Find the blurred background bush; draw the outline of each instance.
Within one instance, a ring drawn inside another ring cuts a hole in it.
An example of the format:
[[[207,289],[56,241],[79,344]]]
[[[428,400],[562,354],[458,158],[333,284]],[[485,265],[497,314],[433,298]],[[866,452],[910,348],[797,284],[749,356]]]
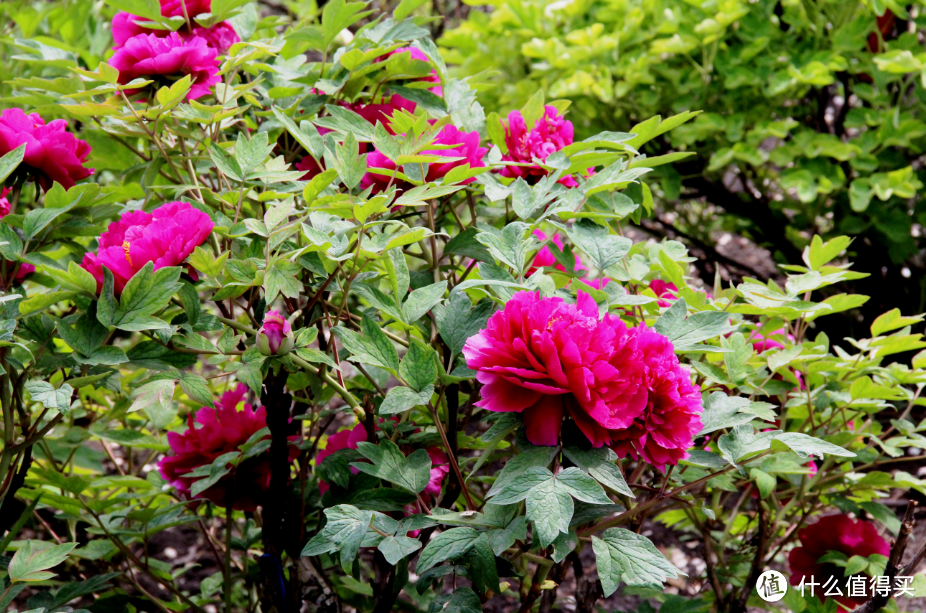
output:
[[[708,258],[699,273],[709,286],[718,267],[724,278],[776,278],[776,262],[795,261],[813,234],[854,236],[851,256],[869,276],[832,289],[873,296],[863,309],[829,324],[838,338],[856,332],[889,307],[899,306],[903,312],[923,312],[926,288],[924,247],[923,155],[926,144],[926,54],[923,46],[925,5],[879,0],[555,0],[503,0],[487,3],[474,2],[465,19],[443,31],[439,43],[459,76],[471,76],[486,108],[519,109],[539,87],[549,99],[568,99],[577,140],[604,130],[626,131],[644,118],[700,108],[701,116],[646,145],[644,152],[652,156],[679,150],[696,154],[657,169],[656,214],[640,223],[647,232],[681,239]]]

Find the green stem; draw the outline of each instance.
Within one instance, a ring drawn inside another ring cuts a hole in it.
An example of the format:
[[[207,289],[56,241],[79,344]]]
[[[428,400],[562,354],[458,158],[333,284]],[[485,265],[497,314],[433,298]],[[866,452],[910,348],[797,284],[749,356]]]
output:
[[[232,506],[226,506],[226,523],[225,546],[224,571],[224,595],[225,613],[231,613],[231,594],[232,590],[231,571],[231,549],[232,527]]]

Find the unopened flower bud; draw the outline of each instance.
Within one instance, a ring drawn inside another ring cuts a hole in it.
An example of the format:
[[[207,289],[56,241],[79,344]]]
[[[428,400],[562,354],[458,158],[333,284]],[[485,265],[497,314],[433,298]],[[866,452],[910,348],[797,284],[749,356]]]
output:
[[[265,316],[257,337],[257,347],[262,354],[268,356],[285,354],[292,350],[295,340],[291,325],[277,310],[270,310]]]

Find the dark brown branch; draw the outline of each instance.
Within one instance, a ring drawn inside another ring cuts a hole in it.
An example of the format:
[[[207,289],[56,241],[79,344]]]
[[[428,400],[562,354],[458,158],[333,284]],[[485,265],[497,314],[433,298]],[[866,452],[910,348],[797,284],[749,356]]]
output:
[[[909,501],[898,536],[892,546],[889,558],[883,574],[889,578],[890,588],[885,592],[876,591],[866,603],[855,609],[852,613],[874,613],[884,608],[889,601],[893,592],[894,582],[899,570],[905,568],[901,563],[908,539],[912,531],[915,521],[913,516],[917,503],[913,501]],[[913,561],[918,561],[915,556]]]

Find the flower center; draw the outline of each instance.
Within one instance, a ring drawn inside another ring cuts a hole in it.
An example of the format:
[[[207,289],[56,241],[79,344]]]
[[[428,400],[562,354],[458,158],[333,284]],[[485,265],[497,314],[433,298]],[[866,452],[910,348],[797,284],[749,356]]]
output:
[[[129,241],[124,241],[122,245],[124,251],[125,257],[131,269],[133,267],[130,252],[130,245]]]

